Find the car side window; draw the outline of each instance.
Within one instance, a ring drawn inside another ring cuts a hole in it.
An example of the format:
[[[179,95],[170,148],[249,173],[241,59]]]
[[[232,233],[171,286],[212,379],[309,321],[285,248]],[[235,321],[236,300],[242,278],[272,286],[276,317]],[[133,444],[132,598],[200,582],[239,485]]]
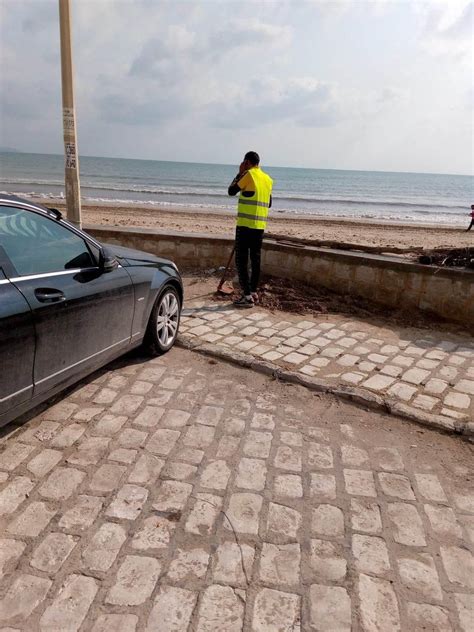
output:
[[[0,243],[16,270],[20,276],[91,267],[96,265],[84,240],[69,229],[53,220],[31,211],[9,206],[0,206]]]

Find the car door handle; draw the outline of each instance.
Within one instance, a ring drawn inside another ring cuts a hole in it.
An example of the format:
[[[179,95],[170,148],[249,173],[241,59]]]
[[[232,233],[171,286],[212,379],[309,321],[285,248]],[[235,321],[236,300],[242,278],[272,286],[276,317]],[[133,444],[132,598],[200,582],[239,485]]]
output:
[[[35,296],[39,302],[46,303],[53,303],[67,300],[63,292],[59,290],[51,288],[37,288],[34,292]]]

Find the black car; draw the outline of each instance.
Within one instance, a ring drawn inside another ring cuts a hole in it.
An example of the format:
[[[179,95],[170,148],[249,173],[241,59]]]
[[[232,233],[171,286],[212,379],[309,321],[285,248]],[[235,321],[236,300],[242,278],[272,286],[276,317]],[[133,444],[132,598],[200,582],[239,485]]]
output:
[[[156,354],[165,352],[171,348],[177,336],[183,299],[183,286],[177,267],[172,262],[147,253],[117,246],[105,246],[64,219],[59,211],[12,196],[0,194],[0,427],[112,359],[142,344]]]

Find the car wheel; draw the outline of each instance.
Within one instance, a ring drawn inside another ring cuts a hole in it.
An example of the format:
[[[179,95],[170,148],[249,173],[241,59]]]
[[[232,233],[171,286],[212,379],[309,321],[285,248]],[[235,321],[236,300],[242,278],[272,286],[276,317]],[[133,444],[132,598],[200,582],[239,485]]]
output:
[[[153,354],[158,355],[167,352],[173,345],[177,337],[180,319],[180,314],[181,308],[179,295],[176,289],[171,286],[167,286],[157,300],[153,308],[148,325],[147,333],[145,341],[145,345]]]

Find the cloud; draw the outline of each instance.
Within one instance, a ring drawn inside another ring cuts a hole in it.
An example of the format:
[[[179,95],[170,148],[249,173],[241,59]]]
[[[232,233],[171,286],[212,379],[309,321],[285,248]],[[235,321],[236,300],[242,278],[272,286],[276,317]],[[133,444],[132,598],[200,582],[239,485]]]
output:
[[[473,49],[472,39],[474,23],[474,3],[470,0],[451,0],[451,3],[435,3],[419,5],[419,9],[422,13],[424,18],[424,26],[422,34],[422,48],[427,52],[435,56],[448,56],[460,59],[471,58]]]
[[[313,78],[304,77],[291,79],[287,82],[272,78],[252,80],[232,98],[226,97],[212,104],[209,111],[212,124],[217,127],[232,128],[253,127],[272,124],[279,121],[289,121],[304,127],[326,127],[336,124],[342,117],[341,111],[335,95],[334,87],[328,83],[318,81]]]

